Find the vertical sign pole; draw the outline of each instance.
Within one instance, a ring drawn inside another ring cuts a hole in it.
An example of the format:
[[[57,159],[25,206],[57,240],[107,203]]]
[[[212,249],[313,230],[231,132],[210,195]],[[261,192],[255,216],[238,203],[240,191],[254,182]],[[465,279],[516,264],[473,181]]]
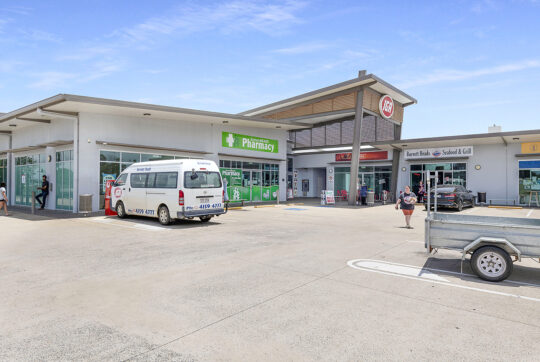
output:
[[[348,200],[348,205],[355,205],[358,194],[358,177],[361,143],[361,131],[363,116],[363,97],[364,91],[362,87],[357,93],[356,102],[356,107],[354,124],[352,158],[351,162],[349,191]]]

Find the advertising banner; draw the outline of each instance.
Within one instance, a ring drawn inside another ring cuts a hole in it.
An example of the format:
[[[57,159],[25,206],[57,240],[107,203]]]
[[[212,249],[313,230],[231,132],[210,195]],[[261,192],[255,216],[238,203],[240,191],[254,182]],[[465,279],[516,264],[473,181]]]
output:
[[[360,155],[360,161],[373,160],[387,160],[388,158],[388,151],[376,151],[372,152],[361,152]],[[339,153],[335,155],[335,161],[338,162],[350,162],[352,159],[352,153],[348,152],[350,153]]]
[[[240,149],[244,150],[264,152],[274,153],[278,153],[278,140],[250,136],[227,132],[222,132],[222,145],[223,147]]]
[[[404,156],[405,160],[424,159],[435,159],[450,158],[469,157],[473,155],[473,146],[459,146],[457,147],[428,148],[422,149],[408,149],[404,150]]]
[[[530,142],[526,143],[522,143],[521,146],[522,153],[527,154],[536,153],[540,153],[540,142]]]

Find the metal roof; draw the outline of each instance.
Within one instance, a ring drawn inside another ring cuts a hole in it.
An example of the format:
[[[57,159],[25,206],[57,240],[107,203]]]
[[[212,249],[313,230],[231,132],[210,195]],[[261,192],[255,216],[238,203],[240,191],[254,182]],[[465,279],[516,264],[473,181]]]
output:
[[[535,130],[528,130],[504,132],[500,132],[460,135],[425,138],[406,139],[387,141],[373,142],[368,144],[374,147],[381,149],[397,149],[428,148],[451,146],[481,145],[484,144],[507,144],[529,142],[540,142],[540,129]]]
[[[125,101],[68,94],[59,94],[1,115],[0,116],[0,130],[12,130],[7,123],[16,125],[17,129],[40,122],[45,124],[51,120],[37,113],[37,109],[74,114],[82,112],[121,115],[133,117],[144,117],[162,119],[178,120],[196,122],[221,122],[233,125],[247,126],[265,128],[281,128],[287,130],[307,127],[303,123],[291,121],[271,120],[234,114],[204,111],[191,109],[158,105]],[[151,114],[146,117],[145,113]]]
[[[416,99],[373,74],[361,75],[356,78],[316,90],[259,107],[239,113],[240,115],[251,116],[266,114],[272,112],[304,102],[317,99],[328,95],[364,85],[369,84],[368,87],[380,93],[389,95],[404,106],[406,106],[417,103]]]

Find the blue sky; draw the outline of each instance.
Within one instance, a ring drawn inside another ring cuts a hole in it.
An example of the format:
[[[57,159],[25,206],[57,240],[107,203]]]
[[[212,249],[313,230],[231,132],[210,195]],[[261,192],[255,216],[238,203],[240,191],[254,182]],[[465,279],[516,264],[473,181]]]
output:
[[[59,93],[69,93],[234,113],[356,77],[359,69],[366,69],[415,97],[419,104],[406,108],[403,138],[409,138],[485,132],[490,124],[502,125],[504,131],[540,128],[540,118],[537,104],[540,93],[540,0],[418,1],[267,1],[245,0],[215,1],[19,1],[0,0],[0,111],[9,111]]]

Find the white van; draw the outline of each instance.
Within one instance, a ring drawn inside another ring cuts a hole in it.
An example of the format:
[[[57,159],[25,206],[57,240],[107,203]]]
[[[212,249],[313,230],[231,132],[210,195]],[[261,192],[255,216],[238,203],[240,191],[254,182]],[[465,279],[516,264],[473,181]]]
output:
[[[115,209],[119,217],[123,218],[129,215],[138,215],[158,218],[161,224],[166,225],[176,219],[192,219],[198,216],[202,222],[207,222],[214,216],[218,216],[225,213],[224,204],[224,191],[221,175],[215,162],[208,160],[181,159],[135,163],[124,170],[113,184],[111,191],[111,208]]]

